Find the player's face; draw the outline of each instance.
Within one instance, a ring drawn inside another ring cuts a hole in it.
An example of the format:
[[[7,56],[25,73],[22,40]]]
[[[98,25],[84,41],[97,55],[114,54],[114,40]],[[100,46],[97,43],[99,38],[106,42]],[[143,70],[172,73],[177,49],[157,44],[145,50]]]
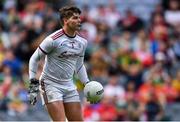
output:
[[[73,16],[70,17],[67,21],[67,25],[70,29],[75,30],[79,30],[81,25],[81,21],[80,16],[78,13],[74,13]]]

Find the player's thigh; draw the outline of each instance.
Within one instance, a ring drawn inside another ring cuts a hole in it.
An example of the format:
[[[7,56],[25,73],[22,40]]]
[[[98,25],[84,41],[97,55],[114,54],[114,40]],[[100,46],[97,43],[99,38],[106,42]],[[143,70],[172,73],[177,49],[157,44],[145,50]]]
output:
[[[82,111],[80,102],[66,102],[68,103],[64,103],[65,113],[68,120],[69,121],[83,121]]]
[[[65,113],[63,104],[62,100],[63,102],[63,97],[62,99],[63,94],[59,89],[54,86],[50,85],[52,84],[47,84],[43,82],[45,81],[41,80],[41,91],[42,89],[41,95],[42,103],[45,104],[49,114],[53,121],[64,121],[65,119]]]
[[[79,93],[78,94],[77,90],[72,90],[68,92],[66,92],[66,93],[63,97],[64,106],[67,119],[70,121],[81,121],[83,120],[81,108]]]
[[[66,119],[65,115],[64,106],[62,101],[57,101],[53,102],[46,104],[46,107],[50,116],[53,121],[65,121],[65,117]]]

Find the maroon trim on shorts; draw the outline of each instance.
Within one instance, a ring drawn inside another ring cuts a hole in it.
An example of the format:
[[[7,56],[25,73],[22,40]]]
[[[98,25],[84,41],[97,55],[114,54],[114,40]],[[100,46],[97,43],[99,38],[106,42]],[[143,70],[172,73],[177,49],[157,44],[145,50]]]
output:
[[[41,88],[43,91],[43,93],[42,93],[45,104],[48,104],[48,98],[46,93],[44,80],[43,78],[40,83],[41,83]]]

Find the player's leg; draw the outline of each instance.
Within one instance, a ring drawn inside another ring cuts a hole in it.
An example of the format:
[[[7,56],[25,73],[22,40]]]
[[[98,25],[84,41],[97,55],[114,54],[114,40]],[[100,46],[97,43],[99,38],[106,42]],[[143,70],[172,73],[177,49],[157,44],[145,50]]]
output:
[[[64,107],[62,97],[63,96],[61,92],[62,91],[60,91],[55,87],[49,84],[45,84],[43,80],[41,80],[41,88],[39,88],[43,91],[41,93],[42,103],[46,105],[47,110],[50,116],[53,121],[65,121],[65,117],[66,119],[65,114]]]
[[[70,121],[83,121],[83,117],[82,112],[80,101],[79,94],[77,91],[78,90],[74,90],[70,91],[66,92],[67,93],[63,96],[64,104],[65,114],[69,122]]]
[[[83,121],[83,118],[81,106],[80,102],[66,102],[68,103],[64,103],[65,113],[68,120],[69,121]]]
[[[53,121],[65,121],[66,117],[65,116],[64,106],[62,101],[57,101],[55,102],[54,102],[46,104],[46,107],[50,116]]]

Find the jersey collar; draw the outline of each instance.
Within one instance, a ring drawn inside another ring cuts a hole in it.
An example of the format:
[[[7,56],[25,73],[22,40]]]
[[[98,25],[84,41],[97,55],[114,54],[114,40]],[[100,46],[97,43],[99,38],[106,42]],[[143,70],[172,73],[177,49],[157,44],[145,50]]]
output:
[[[74,36],[70,36],[66,33],[65,33],[64,29],[62,29],[63,33],[68,37],[71,38],[75,38],[76,37],[76,33]]]

